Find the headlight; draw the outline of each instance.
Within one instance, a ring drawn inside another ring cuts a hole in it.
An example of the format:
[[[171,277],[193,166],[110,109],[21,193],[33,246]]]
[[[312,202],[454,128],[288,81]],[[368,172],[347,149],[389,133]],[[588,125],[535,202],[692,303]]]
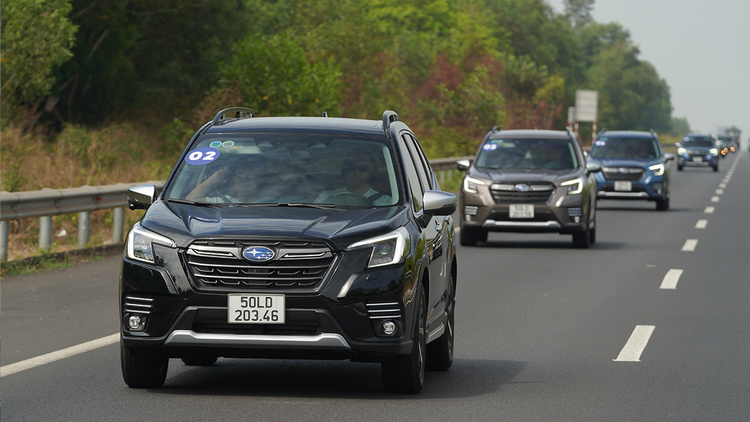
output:
[[[409,242],[408,231],[402,227],[388,234],[353,243],[346,248],[347,251],[364,248],[372,248],[372,250],[367,268],[372,268],[401,263],[407,253]]]
[[[647,167],[649,168],[647,169],[652,170],[655,176],[660,176],[664,174],[665,168],[664,164],[658,164]]]
[[[687,153],[685,152],[687,152],[685,148],[678,148],[677,151],[678,155],[683,155]]]
[[[467,176],[464,178],[463,187],[464,191],[468,193],[478,193],[477,185],[486,185],[487,183],[481,180],[473,178]]]
[[[712,155],[717,156],[718,154],[718,149],[714,148],[710,149],[709,151]]]
[[[152,232],[146,230],[140,227],[135,227],[130,232],[128,236],[127,247],[126,249],[128,258],[154,264],[154,259],[152,243],[156,243],[171,247],[176,247],[175,243],[170,239]]]
[[[578,178],[561,183],[561,186],[568,188],[567,193],[569,195],[579,194],[583,191],[584,179]]]

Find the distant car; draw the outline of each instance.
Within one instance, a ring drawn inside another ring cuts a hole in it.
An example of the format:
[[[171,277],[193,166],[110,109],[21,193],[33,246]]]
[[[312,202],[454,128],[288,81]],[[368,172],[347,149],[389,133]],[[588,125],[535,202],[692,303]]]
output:
[[[677,167],[678,171],[682,171],[684,166],[695,166],[712,167],[716,173],[719,168],[719,160],[720,152],[718,148],[718,138],[712,134],[697,134],[689,133],[684,136],[681,142],[677,143]]]
[[[676,159],[674,154],[665,153],[655,133],[638,131],[607,131],[599,134],[593,145],[589,154],[589,162],[600,164],[603,170],[597,174],[597,199],[640,200],[656,201],[656,210],[668,210],[670,203],[670,170],[669,161]]]
[[[727,153],[733,153],[737,151],[738,147],[736,140],[732,136],[726,135],[719,135],[718,138],[722,143],[722,146],[726,148]],[[726,154],[722,155],[726,156]]]
[[[602,169],[598,164],[587,163],[583,150],[576,136],[571,131],[525,130],[499,130],[495,128],[486,135],[473,162],[462,160],[457,163],[458,168],[466,172],[459,197],[460,221],[460,243],[465,246],[473,246],[482,241],[486,241],[489,232],[518,232],[539,233],[548,232],[572,235],[574,247],[585,248],[596,241],[596,182],[593,175]]]

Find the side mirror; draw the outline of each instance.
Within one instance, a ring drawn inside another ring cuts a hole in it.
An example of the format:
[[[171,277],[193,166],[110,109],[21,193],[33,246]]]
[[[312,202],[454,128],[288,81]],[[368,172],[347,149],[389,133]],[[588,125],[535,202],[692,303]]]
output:
[[[681,148],[682,146],[680,142],[676,142],[678,143],[675,143],[675,147],[677,148]]]
[[[428,215],[443,216],[453,215],[457,207],[457,197],[451,193],[440,191],[426,191],[423,197],[424,213]]]
[[[602,168],[600,164],[594,163],[587,163],[586,165],[586,169],[588,173],[592,173],[601,172],[602,170]]]
[[[464,159],[462,160],[458,160],[456,163],[458,170],[465,171],[466,171],[470,168],[471,164],[469,160]]]
[[[666,153],[665,152],[664,157],[667,161],[673,160],[675,159],[675,155],[671,153]]]
[[[135,186],[129,189],[127,196],[128,206],[130,210],[141,209],[148,209],[155,201],[157,197],[157,190],[155,185],[142,185],[138,186]]]

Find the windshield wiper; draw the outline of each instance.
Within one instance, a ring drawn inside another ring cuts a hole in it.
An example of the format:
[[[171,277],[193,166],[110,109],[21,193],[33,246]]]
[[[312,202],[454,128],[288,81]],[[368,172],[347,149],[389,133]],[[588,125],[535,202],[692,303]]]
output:
[[[174,199],[170,198],[166,201],[183,204],[200,206],[207,207],[213,207],[215,208],[220,206],[224,204],[206,202],[204,201],[194,201],[179,199]]]
[[[326,209],[335,208],[335,204],[324,204],[302,203],[278,203],[277,206],[284,207],[306,207],[311,208]]]

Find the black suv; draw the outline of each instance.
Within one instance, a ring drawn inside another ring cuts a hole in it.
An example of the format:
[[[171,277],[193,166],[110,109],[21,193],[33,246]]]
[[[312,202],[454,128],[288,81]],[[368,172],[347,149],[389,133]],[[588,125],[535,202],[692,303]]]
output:
[[[194,135],[158,196],[154,185],[132,187],[127,198],[131,209],[148,208],[128,234],[120,281],[121,359],[123,378],[130,387],[148,388],[164,384],[169,358],[181,358],[186,365],[212,365],[219,357],[262,358],[346,359],[381,363],[383,384],[388,391],[416,393],[422,389],[425,369],[447,370],[453,362],[454,316],[457,267],[452,217],[458,199],[442,190],[413,132],[391,111],[384,112],[382,121],[321,117],[255,117],[252,109],[234,108],[221,111]]]
[[[596,241],[596,184],[594,173],[602,170],[598,164],[588,163],[577,137],[571,131],[529,130],[500,130],[494,128],[485,136],[473,163],[463,159],[457,162],[458,169],[466,171],[460,195],[461,234],[460,243],[465,246],[474,246],[480,241],[486,241],[488,232],[521,232],[534,233],[553,232],[572,235],[573,245],[579,248],[587,248]]]

